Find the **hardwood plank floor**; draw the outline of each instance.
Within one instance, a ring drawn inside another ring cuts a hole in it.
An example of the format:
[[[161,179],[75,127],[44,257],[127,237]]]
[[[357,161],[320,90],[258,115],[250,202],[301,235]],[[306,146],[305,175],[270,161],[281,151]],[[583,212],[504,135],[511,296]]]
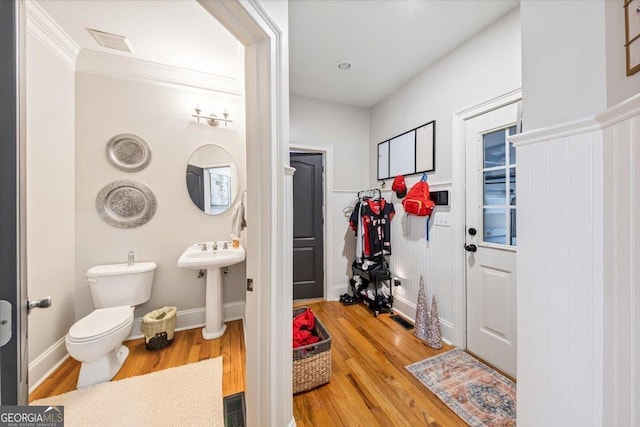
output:
[[[243,325],[241,320],[226,322],[227,330],[221,338],[214,340],[203,340],[200,328],[176,332],[174,336],[174,342],[167,348],[157,351],[146,351],[144,339],[139,339],[125,342],[131,353],[114,379],[118,380],[200,361],[219,356],[223,356],[223,395],[227,396],[245,390],[245,351]],[[81,364],[72,358],[68,358],[58,369],[30,394],[30,401],[75,390]]]
[[[332,372],[330,383],[312,390],[294,395],[294,416],[298,426],[368,426],[406,426],[411,427],[432,425],[441,427],[466,426],[465,422],[461,419],[406,370],[405,366],[452,349],[447,345],[441,350],[433,350],[413,335],[413,330],[406,330],[386,314],[374,317],[369,309],[362,305],[344,306],[337,302],[295,304],[309,306],[321,321],[331,336]]]
[[[442,427],[465,426],[464,422],[406,370],[404,366],[450,349],[433,350],[416,338],[411,330],[406,330],[383,313],[377,318],[363,305],[344,306],[337,302],[303,302],[311,308],[331,335],[332,373],[330,384],[293,396],[293,412],[298,427],[359,426],[407,426],[412,427],[429,425]],[[143,339],[126,342],[131,354],[114,380],[143,374],[219,356],[223,356],[223,392],[225,396],[245,390],[245,345],[241,320],[227,323],[227,331],[221,339],[208,341],[202,339],[200,328],[176,333],[172,346],[156,352],[146,351]],[[33,400],[74,390],[79,372],[79,362],[69,358],[30,395]]]

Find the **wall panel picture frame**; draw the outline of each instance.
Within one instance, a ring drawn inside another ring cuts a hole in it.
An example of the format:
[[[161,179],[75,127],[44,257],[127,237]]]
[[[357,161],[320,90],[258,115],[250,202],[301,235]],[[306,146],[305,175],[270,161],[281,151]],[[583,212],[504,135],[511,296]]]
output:
[[[624,8],[625,10],[625,33],[626,39],[625,44],[626,54],[627,76],[631,76],[640,70],[640,0],[625,0]]]
[[[403,176],[435,171],[435,146],[436,124],[434,120],[389,139],[378,144],[378,152],[377,175],[378,180],[385,180],[399,175]]]

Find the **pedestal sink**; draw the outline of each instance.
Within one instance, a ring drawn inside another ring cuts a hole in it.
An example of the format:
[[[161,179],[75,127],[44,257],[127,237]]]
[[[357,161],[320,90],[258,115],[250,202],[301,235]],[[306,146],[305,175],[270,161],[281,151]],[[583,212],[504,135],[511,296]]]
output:
[[[203,338],[207,340],[219,338],[225,333],[226,327],[223,321],[223,306],[221,269],[245,260],[245,249],[241,246],[233,249],[231,241],[219,241],[217,242],[209,242],[197,243],[187,248],[179,258],[177,263],[178,267],[197,270],[206,269],[205,323],[202,333]]]

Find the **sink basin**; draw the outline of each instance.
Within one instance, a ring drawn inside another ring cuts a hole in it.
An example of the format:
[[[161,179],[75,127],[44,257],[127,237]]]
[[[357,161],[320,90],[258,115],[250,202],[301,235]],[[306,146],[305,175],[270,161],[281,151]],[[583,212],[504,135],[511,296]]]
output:
[[[189,269],[206,270],[205,320],[205,326],[202,331],[203,338],[208,340],[219,338],[225,333],[226,329],[223,319],[222,275],[221,268],[236,264],[244,260],[246,255],[245,249],[241,246],[237,248],[231,247],[233,242],[221,242],[209,242],[197,243],[187,248],[179,258],[177,263],[178,267]],[[227,244],[227,250],[223,247]],[[203,244],[206,249],[203,251]]]
[[[194,269],[207,269],[213,267],[220,267],[229,266],[240,262],[245,259],[245,251],[243,247],[233,248],[231,242],[227,242],[228,249],[224,249],[224,242],[216,242],[218,249],[214,250],[213,242],[206,242],[204,243],[198,243],[191,246],[184,251],[178,260],[178,267]],[[202,245],[206,245],[207,250],[202,251]]]

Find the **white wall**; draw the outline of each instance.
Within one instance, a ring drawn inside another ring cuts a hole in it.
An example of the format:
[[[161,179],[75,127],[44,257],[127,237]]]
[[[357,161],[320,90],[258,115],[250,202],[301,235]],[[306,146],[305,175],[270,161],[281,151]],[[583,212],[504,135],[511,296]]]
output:
[[[623,5],[625,0],[611,0],[605,1],[606,35],[607,96],[607,106],[610,107],[615,105],[640,92],[640,71],[631,76],[626,76],[626,58],[625,41],[624,10]]]
[[[332,174],[333,190],[326,193],[328,205],[332,211],[326,213],[327,223],[327,240],[334,242],[332,247],[328,247],[327,254],[328,271],[333,271],[332,277],[326,277],[328,289],[327,299],[337,299],[340,294],[346,292],[348,281],[351,275],[350,267],[355,253],[355,238],[343,213],[343,208],[349,205],[355,199],[358,191],[369,188],[369,109],[330,102],[291,94],[290,101],[290,139],[297,147],[308,146],[314,147],[321,146],[332,150],[333,165],[328,165],[325,176]]]
[[[524,130],[531,130],[579,119],[597,114],[606,109],[605,21],[605,1],[584,1],[560,0],[552,2],[529,0],[522,0],[521,5],[522,26],[523,124]]]
[[[640,95],[590,119],[518,135],[518,206],[519,212],[518,271],[518,425],[523,427],[544,425],[565,426],[636,426],[640,421],[637,395],[640,391],[640,346],[637,339],[640,326],[640,300],[638,270],[640,200],[635,189],[640,185],[640,174],[636,165],[640,160],[637,130],[640,125]]]
[[[603,425],[617,427],[640,425],[640,231],[640,143],[640,95],[625,103],[634,114],[605,128],[603,135],[604,154],[604,195],[602,203],[605,218],[603,234],[604,284],[604,322],[601,328],[603,335],[604,373],[604,393]],[[622,115],[616,112],[611,118],[617,119]]]
[[[371,109],[370,180],[373,186],[381,185],[376,181],[377,149],[378,143],[429,121],[436,120],[436,171],[428,177],[432,190],[449,190],[451,201],[453,192],[464,191],[464,182],[453,182],[452,175],[453,162],[452,145],[453,114],[457,112],[519,88],[521,84],[519,12],[517,8],[502,18],[420,74],[397,91]],[[392,270],[402,281],[402,286],[394,289],[396,297],[394,305],[407,316],[413,317],[415,312],[420,274],[424,277],[426,286],[431,287],[437,296],[444,338],[459,345],[458,337],[464,336],[464,326],[454,323],[456,296],[463,295],[464,283],[455,278],[461,276],[454,271],[455,257],[463,257],[462,241],[454,234],[455,227],[434,226],[435,219],[448,214],[452,219],[461,218],[461,206],[438,207],[431,221],[430,242],[425,239],[425,218],[403,216],[402,206],[390,191],[385,196],[394,203],[397,214],[392,224],[392,236],[393,254],[390,258]],[[407,186],[411,186],[420,176],[406,177]],[[385,186],[390,190],[391,180]]]
[[[194,150],[204,144],[218,144],[229,152],[237,164],[243,189],[246,181],[243,98],[219,95],[209,92],[173,87],[169,87],[80,73],[76,77],[76,240],[75,299],[76,319],[93,310],[90,294],[85,281],[85,271],[92,265],[125,262],[129,250],[134,250],[138,261],[155,261],[158,265],[154,281],[151,300],[136,310],[136,317],[164,305],[172,305],[182,310],[204,307],[204,279],[196,279],[197,271],[181,269],[176,266],[178,257],[186,247],[196,242],[229,239],[232,209],[218,216],[205,215],[193,205],[187,193],[185,179],[186,162]],[[110,226],[100,219],[95,208],[95,199],[102,186],[119,179],[130,179],[143,182],[153,191],[157,200],[157,212],[149,222],[137,228],[123,229]],[[131,173],[121,171],[109,163],[105,155],[106,142],[119,133],[133,133],[148,141],[152,151],[151,163],[142,171]],[[224,281],[224,302],[244,301],[244,263],[231,267],[231,276]],[[191,115],[196,104],[203,107],[204,112],[221,111],[226,106],[231,114],[232,124],[215,128],[195,122]]]
[[[74,71],[72,66],[55,54],[51,48],[36,37],[29,25],[27,37],[26,61],[27,89],[27,230],[28,290],[30,298],[35,299],[51,295],[53,302],[51,308],[34,310],[29,317],[29,358],[31,375],[31,384],[52,367],[47,365],[42,372],[34,361],[53,346],[64,354],[64,345],[56,346],[74,322],[74,292],[75,270],[74,221],[75,217],[74,196]],[[53,356],[55,365],[62,355]]]
[[[377,183],[377,144],[432,120],[436,120],[436,172],[429,177],[433,182],[450,182],[452,175],[452,113],[480,103],[521,86],[520,31],[519,9],[515,9],[442,59],[424,71],[371,109],[371,120],[370,183]]]

